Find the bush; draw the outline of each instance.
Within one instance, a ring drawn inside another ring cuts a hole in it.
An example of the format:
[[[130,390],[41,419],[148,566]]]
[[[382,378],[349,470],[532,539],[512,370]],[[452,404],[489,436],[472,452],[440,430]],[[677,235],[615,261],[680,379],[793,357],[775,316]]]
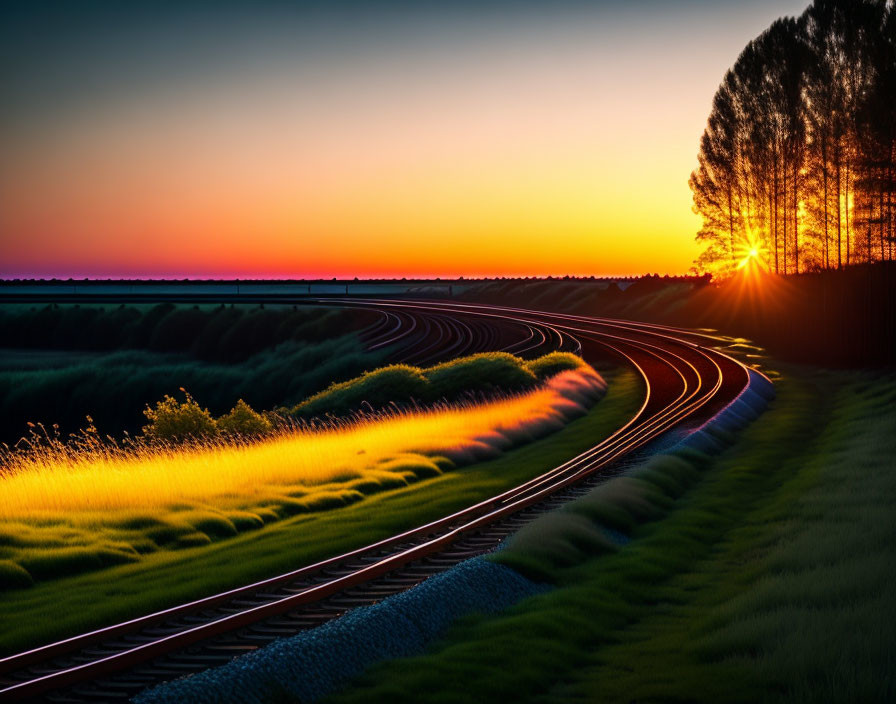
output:
[[[239,399],[236,404],[230,412],[218,418],[216,422],[218,430],[223,433],[246,436],[257,436],[272,431],[272,424],[267,418],[253,410],[243,399]]]
[[[233,363],[244,361],[257,351],[272,346],[275,341],[274,336],[281,318],[281,313],[258,308],[239,318],[234,320],[233,324],[225,331],[219,342],[218,353],[221,360],[226,362]]]
[[[580,358],[568,353],[553,353],[529,362],[507,353],[492,352],[477,354],[443,363],[424,369],[406,365],[394,365],[370,372],[351,380],[334,385],[289,409],[281,409],[287,414],[305,418],[327,414],[344,415],[360,409],[364,403],[377,411],[392,403],[404,404],[416,401],[431,403],[445,400],[452,402],[463,399],[470,394],[492,395],[496,393],[525,391],[561,371],[580,368],[585,364]]]
[[[128,346],[138,348],[148,348],[156,326],[176,308],[174,304],[167,302],[158,304],[145,313],[134,323],[130,340]],[[72,344],[67,344],[67,348],[75,348]]]
[[[518,391],[533,387],[536,382],[535,376],[519,358],[507,353],[484,353],[437,365],[425,371],[425,376],[429,383],[428,400],[437,400],[443,398],[452,399],[469,392]]]
[[[204,328],[212,317],[213,313],[205,312],[197,307],[191,308],[177,307],[160,320],[153,330],[148,344],[151,349],[162,351],[182,351],[190,349],[196,339],[200,337]]]
[[[134,308],[122,305],[118,308],[100,315],[95,318],[88,332],[91,348],[97,350],[112,350],[122,348],[126,343],[132,331],[142,318],[140,312]],[[52,343],[48,346],[54,347],[59,346]]]
[[[142,430],[148,438],[167,441],[178,441],[211,437],[217,434],[218,430],[216,422],[207,410],[200,407],[190,394],[181,389],[185,395],[185,400],[181,402],[166,394],[163,400],[157,403],[155,408],[146,407],[144,414],[150,422]]]
[[[391,365],[362,375],[350,381],[332,385],[324,391],[313,396],[292,409],[290,413],[303,417],[307,417],[329,413],[338,414],[346,414],[358,409],[365,402],[376,408],[387,406],[392,401],[407,401],[424,396],[427,386],[427,380],[419,368],[403,365]]]
[[[563,371],[580,369],[584,363],[581,358],[571,353],[553,352],[531,361],[526,364],[528,368],[539,380],[543,380],[553,376]]]

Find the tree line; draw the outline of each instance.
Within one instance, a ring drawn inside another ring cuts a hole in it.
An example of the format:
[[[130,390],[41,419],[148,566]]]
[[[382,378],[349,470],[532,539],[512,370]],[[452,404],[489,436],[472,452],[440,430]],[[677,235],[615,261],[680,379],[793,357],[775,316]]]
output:
[[[754,258],[771,272],[786,274],[841,268],[851,265],[893,260],[896,219],[896,11],[893,0],[815,0],[799,18],[781,18],[747,45],[718,88],[700,145],[697,168],[690,176],[695,211],[703,218],[697,241],[704,247],[695,268],[727,276]]]
[[[90,415],[103,434],[138,433],[144,420],[143,409],[183,387],[196,394],[216,415],[225,414],[240,399],[260,410],[296,403],[336,382],[353,377],[383,362],[383,351],[367,352],[356,333],[378,318],[368,310],[242,306],[197,307],[166,303],[153,306],[47,306],[39,308],[0,307],[0,443],[14,443],[27,432],[26,422],[43,423],[48,429],[58,423],[63,436],[85,426],[85,416]]]
[[[308,308],[281,305],[270,308],[246,305],[195,306],[160,303],[151,307],[124,305],[110,307],[50,304],[25,310],[0,308],[0,347],[24,349],[105,351],[135,349],[184,353],[203,361],[232,364],[242,362],[254,355],[286,342],[319,342],[361,330],[377,320],[376,314],[364,310]]]

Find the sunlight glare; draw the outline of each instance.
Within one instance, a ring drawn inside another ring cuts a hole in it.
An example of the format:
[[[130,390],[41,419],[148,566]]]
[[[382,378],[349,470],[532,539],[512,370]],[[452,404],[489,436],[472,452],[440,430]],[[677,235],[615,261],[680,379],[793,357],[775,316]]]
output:
[[[736,268],[739,270],[749,269],[762,268],[766,268],[765,253],[761,238],[753,233],[748,233],[737,252],[740,258]]]

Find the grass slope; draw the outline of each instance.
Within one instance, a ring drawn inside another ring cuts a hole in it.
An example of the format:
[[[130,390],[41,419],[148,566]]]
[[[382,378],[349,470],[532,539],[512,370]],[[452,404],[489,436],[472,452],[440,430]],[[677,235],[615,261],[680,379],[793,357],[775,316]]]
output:
[[[580,369],[587,366],[581,358],[569,353],[555,352],[527,361],[505,352],[489,352],[471,355],[424,368],[401,364],[391,365],[374,370],[344,382],[335,383],[287,411],[291,415],[304,418],[330,414],[340,416],[357,411],[362,405],[377,410],[387,407],[391,404],[428,403],[466,399],[480,395],[490,396],[496,393],[517,392],[532,388],[542,381],[563,371]]]
[[[0,571],[0,590],[20,587],[26,572],[36,581],[58,578],[126,562],[135,562],[156,551],[177,550],[216,542],[297,514],[330,510],[495,456],[511,448],[544,437],[585,413],[604,392],[607,384],[592,368],[577,360],[581,368],[552,376],[539,389],[483,403],[410,412],[314,430],[291,428],[251,442],[154,447],[150,445],[110,455],[101,450],[69,452],[65,449],[25,457],[0,478],[0,558],[18,565],[12,585]]]
[[[714,461],[701,480],[664,519],[635,528],[631,542],[612,553],[554,572],[559,588],[521,603],[498,617],[465,619],[427,655],[376,666],[332,702],[388,701],[443,702],[496,701],[545,702],[617,702],[892,701],[896,693],[896,604],[890,591],[896,579],[896,545],[891,541],[896,527],[896,474],[891,470],[896,441],[893,431],[896,378],[794,369],[786,370],[771,410],[745,431],[736,446]]]
[[[372,495],[362,502],[321,513],[298,515],[219,543],[200,548],[188,548],[172,553],[147,554],[140,563],[112,567],[100,573],[65,578],[0,595],[0,653],[9,653],[107,623],[134,616],[285,571],[380,539],[456,510],[515,485],[568,459],[610,434],[637,410],[643,393],[641,382],[631,370],[600,370],[609,383],[608,395],[587,414],[546,438],[508,452],[496,458],[386,493]]]

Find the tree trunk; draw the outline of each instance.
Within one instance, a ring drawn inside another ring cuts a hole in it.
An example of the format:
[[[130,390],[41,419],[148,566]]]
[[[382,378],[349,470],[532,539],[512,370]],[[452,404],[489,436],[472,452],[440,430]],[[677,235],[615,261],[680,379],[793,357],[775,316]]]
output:
[[[729,253],[733,266],[736,267],[736,257],[734,243],[733,211],[732,198],[732,185],[729,183],[727,191],[728,199],[729,231]]]
[[[794,273],[799,275],[799,174],[798,159],[794,159],[793,196],[793,205],[794,209],[793,213],[794,237]]]
[[[773,228],[772,222],[773,220],[773,194],[771,188],[769,188],[768,191],[769,222],[769,232],[770,234]],[[777,262],[776,265],[776,274],[777,272]]]
[[[868,201],[867,216],[866,247],[866,262],[871,264],[873,255],[872,242],[872,232],[873,210],[874,200],[870,182],[867,189],[866,196]]]
[[[846,266],[848,267],[851,262],[851,248],[850,225],[850,161],[848,155],[845,161],[845,211],[845,226],[846,248]]]
[[[785,159],[782,170],[783,188],[783,231],[782,244],[783,250],[782,254],[783,268],[783,274],[786,276],[788,272],[787,251],[787,240],[789,235],[788,228],[788,201],[787,196],[788,192],[787,187],[787,164]]]
[[[894,165],[896,162],[896,142],[891,142],[890,155],[887,171],[888,171],[887,206],[888,236],[888,260],[893,261],[893,243],[894,237],[893,224],[894,222],[892,196],[894,189]]]
[[[880,254],[880,260],[882,263],[885,259],[885,252],[884,217],[884,188],[885,184],[884,169],[881,165],[880,170],[878,206],[879,218],[879,232]]]
[[[822,143],[822,161],[823,189],[824,236],[823,255],[823,266],[826,270],[830,268],[829,243],[828,222],[829,193],[828,195],[827,144],[827,136],[826,133]]]
[[[891,146],[891,158],[888,170],[888,190],[887,194],[888,244],[888,258],[891,262],[893,258],[893,242],[894,238],[893,225],[893,211],[892,194],[894,189],[893,166],[893,150]]]
[[[841,228],[842,223],[841,202],[841,168],[839,147],[839,143],[836,152],[836,166],[837,196],[836,206],[837,214],[837,270],[842,269],[842,251]]]
[[[772,211],[772,220],[775,239],[775,273],[778,274],[778,152],[775,148],[775,155],[772,161],[772,180],[774,199],[774,208]]]

